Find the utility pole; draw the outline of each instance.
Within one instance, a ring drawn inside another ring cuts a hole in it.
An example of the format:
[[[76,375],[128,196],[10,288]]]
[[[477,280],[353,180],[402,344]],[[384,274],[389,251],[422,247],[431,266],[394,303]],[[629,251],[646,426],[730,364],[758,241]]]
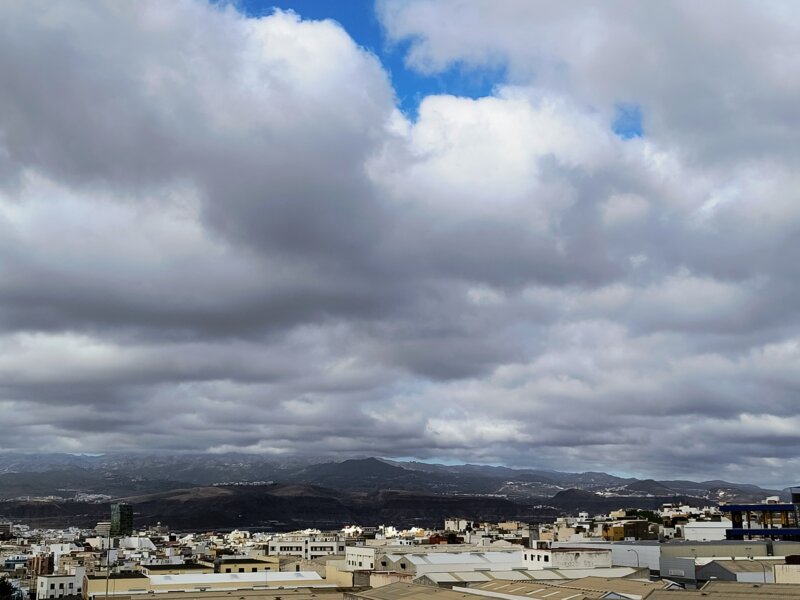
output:
[[[106,572],[105,595],[105,600],[108,600],[109,592],[110,564],[110,552],[111,536],[110,527],[107,537],[106,560]]]

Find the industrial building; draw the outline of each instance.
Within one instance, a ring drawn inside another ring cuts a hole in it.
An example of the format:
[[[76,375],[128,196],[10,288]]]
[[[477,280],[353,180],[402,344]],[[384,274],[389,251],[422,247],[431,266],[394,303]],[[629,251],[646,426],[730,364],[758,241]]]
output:
[[[790,503],[780,503],[777,497],[760,504],[724,504],[719,507],[722,512],[729,515],[733,526],[726,531],[727,540],[749,540],[763,538],[796,541],[800,541],[800,487],[792,487],[790,491]]]

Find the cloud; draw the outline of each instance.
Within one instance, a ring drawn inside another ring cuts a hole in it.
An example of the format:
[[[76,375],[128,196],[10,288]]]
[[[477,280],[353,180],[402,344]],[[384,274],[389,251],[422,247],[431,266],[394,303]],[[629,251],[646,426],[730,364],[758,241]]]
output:
[[[652,11],[621,1],[578,10],[536,3],[430,2],[378,3],[378,14],[392,41],[408,41],[407,64],[423,73],[500,66],[509,77],[486,98],[424,97],[413,120],[400,113],[386,68],[333,21],[308,21],[288,11],[248,19],[232,6],[187,2],[7,4],[0,12],[0,133],[0,407],[6,423],[0,449],[100,451],[134,449],[409,456],[563,469],[594,469],[668,477],[732,477],[780,485],[800,443],[789,425],[796,409],[800,295],[796,241],[800,228],[796,147],[791,136],[800,104],[793,76],[797,19],[791,5],[675,4]],[[644,134],[624,140],[612,130],[619,105],[640,107]]]

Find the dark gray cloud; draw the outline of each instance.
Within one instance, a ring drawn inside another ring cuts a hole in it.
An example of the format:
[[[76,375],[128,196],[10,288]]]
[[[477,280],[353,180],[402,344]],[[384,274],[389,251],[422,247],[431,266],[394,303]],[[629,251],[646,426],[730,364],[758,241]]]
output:
[[[668,476],[724,477],[780,484],[796,465],[800,439],[795,416],[800,367],[797,149],[793,139],[800,96],[795,80],[799,18],[792,5],[674,3],[646,13],[638,3],[606,3],[584,10],[541,3],[426,2],[380,3],[377,11],[392,40],[410,39],[409,67],[435,73],[457,63],[468,69],[503,62],[510,80],[484,99],[427,96],[413,122],[398,111],[389,77],[376,57],[359,48],[336,23],[307,21],[286,12],[249,20],[230,7],[189,2],[8,4],[0,8],[0,404],[5,421],[1,449],[86,451],[150,449],[405,456]],[[641,105],[646,137],[622,141],[609,127],[618,101]]]

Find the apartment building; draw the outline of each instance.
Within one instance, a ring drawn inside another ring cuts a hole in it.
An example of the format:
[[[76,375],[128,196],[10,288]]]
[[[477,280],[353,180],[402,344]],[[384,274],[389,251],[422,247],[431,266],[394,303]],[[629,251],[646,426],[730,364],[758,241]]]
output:
[[[294,556],[310,560],[329,555],[344,554],[346,546],[345,539],[337,534],[318,534],[286,534],[274,537],[267,543],[268,555]]]
[[[41,575],[36,578],[36,599],[41,600],[81,595],[84,574],[82,571],[72,575]]]

